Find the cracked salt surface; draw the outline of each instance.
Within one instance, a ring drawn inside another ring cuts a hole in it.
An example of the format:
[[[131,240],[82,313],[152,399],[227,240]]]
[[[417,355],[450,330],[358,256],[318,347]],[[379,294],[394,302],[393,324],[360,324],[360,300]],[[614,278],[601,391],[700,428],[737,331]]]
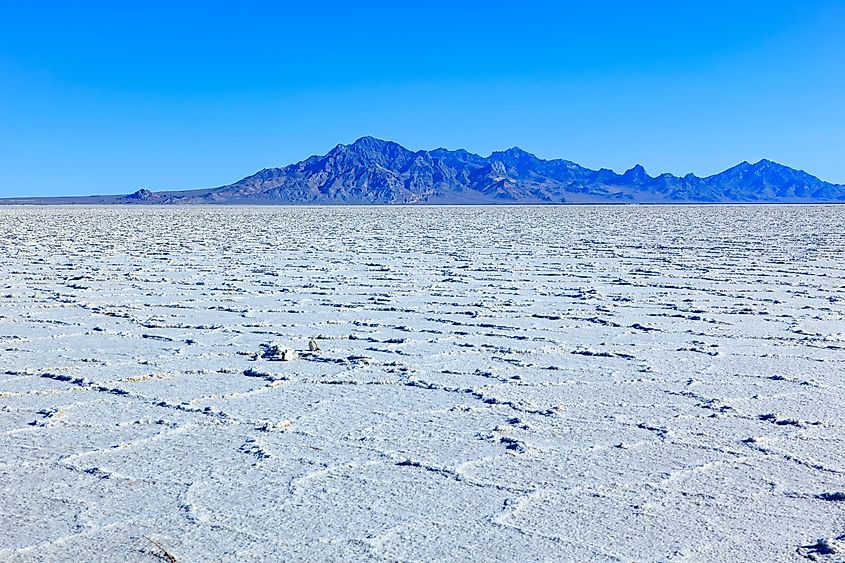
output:
[[[576,561],[845,561],[845,208],[832,206],[685,207],[143,208],[0,208],[0,557],[1,561],[162,560],[162,547],[177,560]]]

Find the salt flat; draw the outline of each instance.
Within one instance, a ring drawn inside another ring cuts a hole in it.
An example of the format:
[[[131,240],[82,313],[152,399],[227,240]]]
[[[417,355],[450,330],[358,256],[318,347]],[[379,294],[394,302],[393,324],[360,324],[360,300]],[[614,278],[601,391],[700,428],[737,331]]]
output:
[[[183,208],[64,207],[0,208],[0,561],[154,561],[166,551],[179,561],[234,560],[523,561],[845,561],[845,207],[491,207]],[[267,353],[271,342],[297,350],[298,358],[282,362]],[[312,336],[321,350],[308,350]]]

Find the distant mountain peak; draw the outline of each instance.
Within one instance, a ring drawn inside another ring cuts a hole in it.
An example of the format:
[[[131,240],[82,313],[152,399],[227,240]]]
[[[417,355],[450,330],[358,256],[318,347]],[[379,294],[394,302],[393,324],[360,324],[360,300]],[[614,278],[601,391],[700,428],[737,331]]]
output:
[[[622,178],[625,180],[635,182],[643,182],[649,180],[650,178],[646,172],[645,168],[641,164],[637,164],[622,174]]]
[[[503,151],[494,151],[488,158],[488,160],[497,160],[509,167],[517,167],[521,165],[530,165],[540,160],[534,155],[518,147],[512,147]]]
[[[529,157],[536,158],[534,155],[518,147],[515,146],[502,151],[496,151],[492,152],[489,158],[495,158],[498,156],[516,157],[518,158],[525,157]]]
[[[786,166],[770,160],[766,159],[762,159],[757,162],[752,164],[751,167],[755,169],[762,169],[785,170],[793,170]]]
[[[380,148],[390,144],[397,144],[390,141],[383,140],[370,136],[362,136],[354,141],[350,146],[372,147],[376,147]]]
[[[139,204],[189,203],[376,204],[613,203],[754,202],[845,202],[845,186],[825,182],[807,173],[763,159],[753,164],[743,162],[720,173],[703,178],[690,174],[680,177],[666,173],[651,177],[640,163],[621,174],[606,168],[592,170],[563,159],[544,160],[516,146],[485,157],[460,149],[409,150],[395,142],[364,136],[347,145],[339,144],[323,156],[316,155],[282,168],[266,168],[235,183],[217,188],[178,192],[152,192],[144,188],[128,196],[114,196],[112,203]]]
[[[144,201],[149,200],[155,196],[154,192],[150,191],[150,189],[142,188],[124,197],[128,199],[135,200],[140,200]]]

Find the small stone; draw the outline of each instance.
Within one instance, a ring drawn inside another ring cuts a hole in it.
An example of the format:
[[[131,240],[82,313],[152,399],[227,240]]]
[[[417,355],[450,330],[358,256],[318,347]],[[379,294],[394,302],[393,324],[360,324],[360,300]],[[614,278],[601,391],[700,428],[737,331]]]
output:
[[[265,351],[262,355],[263,359],[273,360],[290,361],[298,358],[298,354],[292,349],[285,347],[278,343],[266,345]]]
[[[369,365],[373,363],[373,358],[368,356],[362,355],[351,355],[346,359],[353,363],[365,365]]]

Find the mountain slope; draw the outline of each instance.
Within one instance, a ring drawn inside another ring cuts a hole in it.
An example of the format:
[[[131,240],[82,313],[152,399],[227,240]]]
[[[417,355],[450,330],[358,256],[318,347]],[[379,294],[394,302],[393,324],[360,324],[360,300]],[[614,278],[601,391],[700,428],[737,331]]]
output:
[[[174,203],[219,204],[223,203],[282,204],[376,204],[619,203],[784,203],[845,202],[845,186],[825,182],[809,174],[766,160],[753,164],[744,162],[718,174],[703,178],[690,174],[680,177],[665,173],[652,178],[640,164],[621,174],[606,169],[592,170],[563,159],[544,160],[516,147],[484,157],[460,150],[411,151],[394,142],[364,137],[349,145],[338,145],[326,154],[280,168],[267,168],[230,185],[210,189],[174,192],[153,192],[141,190],[127,196],[102,196],[95,198],[56,198],[56,203],[98,203],[151,204]],[[40,198],[36,200],[6,200],[5,203],[50,203]]]
[[[377,204],[444,203],[604,203],[845,201],[845,187],[824,182],[806,173],[765,160],[755,164],[744,163],[714,176],[700,178],[691,174],[681,177],[664,174],[651,178],[639,164],[621,175],[606,169],[595,171],[566,160],[543,160],[516,147],[483,157],[461,150],[440,149],[412,152],[393,142],[364,137],[349,145],[338,145],[327,154],[282,168],[267,169],[233,184],[187,200],[199,202],[311,203],[318,204],[368,203]]]

